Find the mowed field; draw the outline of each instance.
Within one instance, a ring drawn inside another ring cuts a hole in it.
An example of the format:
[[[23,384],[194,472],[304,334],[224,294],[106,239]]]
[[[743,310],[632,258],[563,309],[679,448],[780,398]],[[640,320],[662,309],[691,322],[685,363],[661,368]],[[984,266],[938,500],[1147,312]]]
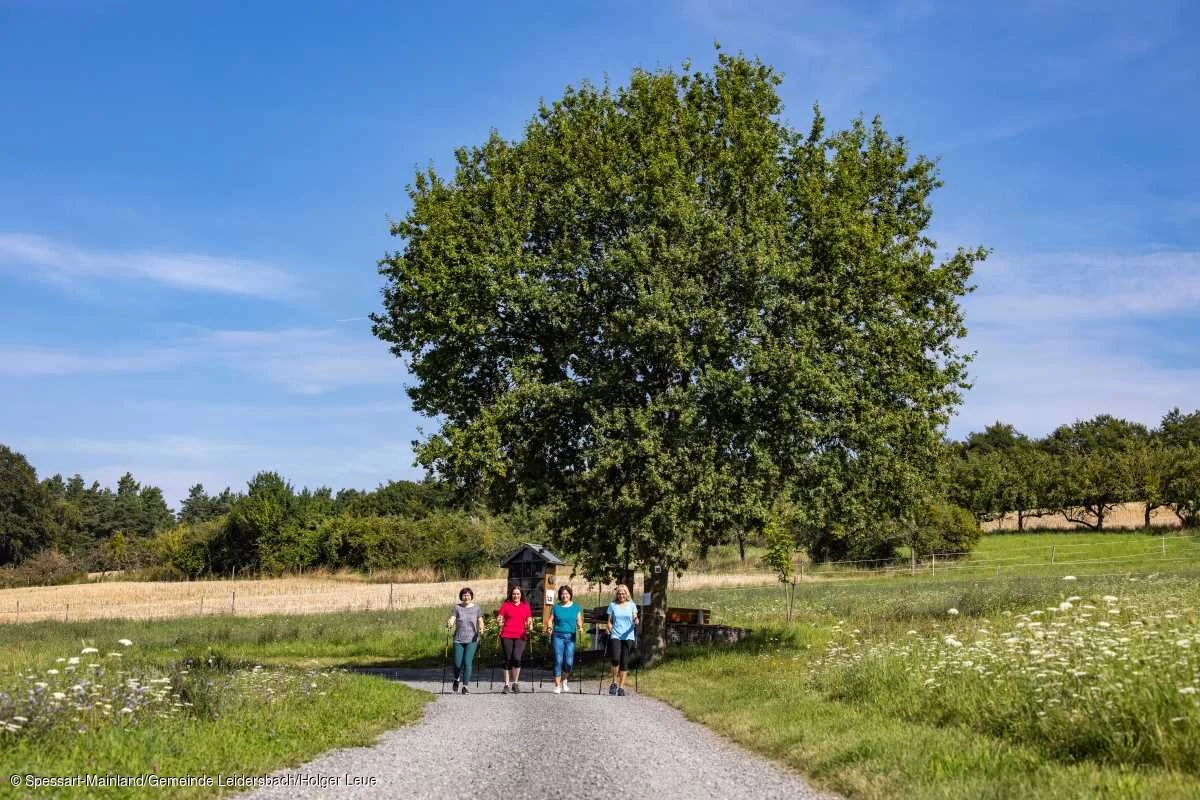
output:
[[[155,619],[220,615],[254,616],[324,614],[338,612],[396,610],[453,604],[462,585],[470,585],[481,603],[499,603],[505,591],[505,579],[427,583],[377,583],[339,578],[287,578],[272,579],[171,582],[104,581],[81,584],[0,590],[0,622],[11,623],[43,620],[72,621],[100,619]],[[682,590],[761,585],[775,581],[768,572],[744,574],[695,574],[672,580],[672,587]],[[606,601],[609,588],[578,581],[572,584],[582,602],[588,593],[600,604]]]
[[[1118,504],[1105,519],[1104,525],[1105,529],[1138,529],[1144,527],[1145,504],[1140,502]],[[1026,517],[1024,527],[1025,531],[1049,531],[1078,529],[1087,530],[1085,525],[1069,521],[1061,512],[1038,517]],[[1151,511],[1151,526],[1158,528],[1180,528],[1181,523],[1178,517],[1167,508],[1159,508]],[[983,523],[984,531],[1015,531],[1019,528],[1016,513],[1008,513],[1003,518]]]

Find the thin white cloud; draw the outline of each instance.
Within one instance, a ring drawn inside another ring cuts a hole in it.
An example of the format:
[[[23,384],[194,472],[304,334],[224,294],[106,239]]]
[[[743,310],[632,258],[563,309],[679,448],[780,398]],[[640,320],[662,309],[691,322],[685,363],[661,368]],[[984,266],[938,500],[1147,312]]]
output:
[[[949,431],[957,438],[997,420],[1008,421],[1030,435],[1043,435],[1061,424],[1107,412],[1155,426],[1171,407],[1200,408],[1200,358],[1193,337],[1181,342],[1172,323],[1193,312],[1200,300],[1200,252],[1173,251],[1140,254],[1074,253],[1015,256],[984,264],[979,273],[980,289],[964,302],[969,333],[964,348],[978,353],[971,367],[973,386]]]
[[[76,247],[36,235],[0,232],[0,268],[25,274],[34,269],[34,276],[62,285],[75,280],[103,281],[148,281],[177,289],[262,297],[278,297],[286,295],[293,287],[293,280],[286,271],[257,261],[195,254],[146,251],[124,252]]]
[[[1118,330],[1089,331],[1087,326],[1068,327],[1070,333],[1054,336],[1044,327],[1028,328],[1014,327],[1002,330],[991,330],[968,337],[968,346],[979,352],[971,369],[974,384],[949,431],[956,439],[998,420],[1010,423],[1031,436],[1045,435],[1059,425],[1105,413],[1155,426],[1167,411],[1176,406],[1191,410],[1200,406],[1200,365],[1194,357],[1171,360],[1128,354]]]
[[[186,353],[171,349],[157,349],[123,353],[68,351],[37,347],[0,344],[0,374],[16,376],[49,376],[157,371],[174,367],[186,360]]]
[[[1036,254],[989,259],[979,270],[977,291],[964,302],[969,327],[979,323],[1004,325],[1012,323],[1115,320],[1158,316],[1186,311],[1191,314],[1200,302],[1200,251],[1165,251],[1145,254],[1084,253]]]
[[[341,330],[298,328],[272,331],[236,330],[217,330],[207,332],[200,338],[228,363],[240,365],[245,370],[301,394],[319,394],[342,386],[399,383],[406,374],[400,361],[390,354],[384,345],[372,337],[350,335]]]
[[[279,385],[297,394],[314,395],[349,386],[399,384],[407,376],[402,364],[379,341],[368,335],[355,335],[343,329],[298,328],[277,330],[196,330],[164,347],[145,350],[106,351],[68,350],[0,344],[0,374],[31,377],[107,373],[159,372],[186,364],[220,365],[245,375]]]

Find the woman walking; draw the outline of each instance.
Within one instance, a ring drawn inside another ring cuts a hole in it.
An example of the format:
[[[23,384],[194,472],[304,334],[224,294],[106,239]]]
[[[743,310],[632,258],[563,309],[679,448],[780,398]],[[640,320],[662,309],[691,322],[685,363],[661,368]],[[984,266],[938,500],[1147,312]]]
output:
[[[453,630],[454,648],[454,679],[451,691],[460,691],[460,677],[462,694],[469,694],[468,686],[472,676],[473,662],[482,634],[482,615],[480,607],[474,603],[473,592],[469,587],[463,587],[459,593],[459,603],[453,607],[452,615],[447,622],[447,627]]]
[[[501,624],[500,638],[504,661],[504,694],[520,692],[519,683],[520,667],[526,643],[527,633],[532,624],[532,612],[528,603],[524,602],[522,591],[519,586],[512,586],[508,598],[500,607],[497,616]]]
[[[631,600],[630,590],[623,583],[616,587],[614,601],[609,604],[607,611],[607,628],[610,636],[609,647],[611,658],[612,680],[609,689],[609,695],[625,696],[625,685],[628,674],[628,663],[636,638],[635,628],[639,621],[637,606]]]
[[[554,693],[559,694],[564,691],[569,691],[568,681],[572,671],[576,642],[576,635],[583,632],[583,620],[581,607],[573,601],[573,592],[569,584],[558,588],[558,603],[553,606],[551,615],[552,619],[546,621],[546,630],[550,637],[554,661]]]

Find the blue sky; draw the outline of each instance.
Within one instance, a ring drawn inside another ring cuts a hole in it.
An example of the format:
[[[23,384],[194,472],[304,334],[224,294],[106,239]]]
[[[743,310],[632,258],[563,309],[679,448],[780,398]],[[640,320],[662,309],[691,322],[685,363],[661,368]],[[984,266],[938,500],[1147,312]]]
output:
[[[957,437],[999,418],[1037,435],[1064,421],[1107,411],[1154,424],[1169,407],[1200,407],[1200,165],[1195,144],[1200,118],[1200,12],[1190,3],[811,3],[691,2],[564,4],[269,3],[0,0],[0,441],[25,453],[42,474],[78,472],[111,485],[124,470],[162,487],[175,504],[192,482],[241,488],[257,469],[278,469],[296,484],[369,487],[393,477],[417,477],[409,444],[423,422],[408,407],[402,366],[370,334],[365,316],[379,306],[377,259],[392,246],[386,220],[406,212],[405,186],[421,164],[447,165],[454,146],[481,142],[492,127],[514,138],[539,101],[585,79],[625,81],[631,68],[711,63],[713,42],[760,57],[783,72],[787,118],[803,127],[816,100],[834,125],[877,113],[919,151],[939,158],[946,186],[935,197],[934,235],[944,247],[981,244],[995,249],[966,304],[975,385],[950,430]]]

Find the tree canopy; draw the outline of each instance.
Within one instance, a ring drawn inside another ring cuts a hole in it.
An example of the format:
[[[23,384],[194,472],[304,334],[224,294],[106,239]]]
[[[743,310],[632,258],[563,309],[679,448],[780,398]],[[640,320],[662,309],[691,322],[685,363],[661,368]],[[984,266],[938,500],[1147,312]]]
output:
[[[630,566],[645,566],[653,605],[646,621],[650,650],[660,648],[667,573],[687,566],[683,546],[688,539],[724,539],[740,529],[762,529],[778,496],[788,493],[814,524],[911,509],[934,471],[942,426],[961,397],[967,360],[956,345],[965,331],[958,303],[983,249],[960,250],[940,262],[928,231],[931,193],[939,184],[935,165],[886,132],[879,120],[831,133],[817,110],[807,131],[792,130],[783,119],[776,72],[759,61],[720,53],[712,71],[634,71],[626,87],[569,86],[560,99],[542,105],[516,142],[493,133],[482,145],[457,149],[454,175],[424,169],[410,186],[411,210],[391,227],[403,246],[383,259],[384,310],[373,316],[375,333],[409,362],[414,408],[441,421],[440,429],[417,447],[418,460],[471,495],[501,508],[520,501],[552,507],[556,544],[575,555],[591,578],[610,577]]]

